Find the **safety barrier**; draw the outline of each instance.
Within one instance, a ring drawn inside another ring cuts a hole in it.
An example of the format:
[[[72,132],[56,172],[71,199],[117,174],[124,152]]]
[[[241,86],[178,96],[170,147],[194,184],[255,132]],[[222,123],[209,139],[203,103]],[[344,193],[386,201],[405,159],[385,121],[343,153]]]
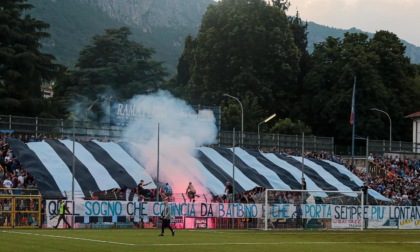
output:
[[[39,190],[35,189],[16,189],[0,188],[0,228],[40,228],[41,219],[42,199]]]

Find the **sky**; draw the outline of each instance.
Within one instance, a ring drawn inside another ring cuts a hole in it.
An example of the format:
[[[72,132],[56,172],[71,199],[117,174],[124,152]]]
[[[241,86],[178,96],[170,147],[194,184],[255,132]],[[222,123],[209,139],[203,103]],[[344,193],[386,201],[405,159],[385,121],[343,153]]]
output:
[[[396,34],[399,38],[420,47],[420,32],[419,28],[420,20],[420,0],[290,0],[291,4],[287,13],[289,15],[295,15],[298,9],[302,21],[311,21],[321,25],[324,25],[336,28],[347,29],[354,27],[364,31],[374,33],[380,30],[385,30]]]

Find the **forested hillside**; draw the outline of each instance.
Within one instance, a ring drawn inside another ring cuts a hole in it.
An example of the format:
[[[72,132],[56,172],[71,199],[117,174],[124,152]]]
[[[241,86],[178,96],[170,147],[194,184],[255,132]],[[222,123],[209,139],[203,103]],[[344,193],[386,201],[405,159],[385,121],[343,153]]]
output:
[[[196,34],[200,24],[201,18],[209,4],[214,2],[210,0],[164,0],[152,1],[148,0],[136,1],[102,0],[28,0],[34,7],[29,13],[35,17],[51,25],[49,30],[51,37],[47,40],[43,41],[44,45],[43,50],[56,56],[58,62],[68,67],[73,68],[82,48],[88,44],[92,36],[103,33],[106,28],[115,28],[126,26],[132,31],[131,39],[155,49],[157,59],[164,62],[170,73],[174,75],[178,58],[182,52],[185,37],[189,34]]]
[[[56,56],[57,62],[73,68],[79,53],[82,48],[88,44],[90,39],[93,35],[103,33],[105,28],[115,28],[123,26],[128,26],[132,32],[131,38],[136,41],[155,49],[157,59],[163,62],[171,75],[175,74],[179,56],[183,50],[185,37],[189,34],[196,35],[200,25],[202,17],[209,5],[215,2],[211,0],[146,0],[132,1],[110,0],[28,0],[34,7],[29,13],[35,17],[50,24],[51,37],[43,42],[44,46],[42,50]],[[357,29],[346,30],[323,26],[309,21],[308,32],[308,51],[313,52],[313,44],[324,41],[329,36],[342,38],[345,32],[362,32]],[[407,47],[406,54],[413,63],[420,63],[420,48],[404,42]]]
[[[1,35],[0,90],[6,98],[1,109],[3,114],[62,118],[106,122],[110,119],[100,106],[111,100],[130,99],[138,95],[147,95],[163,89],[189,104],[222,107],[222,130],[240,129],[245,132],[261,131],[281,134],[331,136],[337,143],[348,143],[352,136],[349,121],[350,105],[355,84],[357,134],[374,139],[388,138],[387,118],[382,114],[372,112],[372,107],[385,111],[392,117],[393,139],[408,141],[412,136],[412,122],[404,117],[417,111],[420,106],[420,66],[413,64],[417,49],[411,50],[392,32],[382,30],[370,35],[353,28],[350,32],[305,22],[298,16],[287,16],[285,1],[273,1],[270,6],[265,0],[224,0],[217,3],[210,0],[4,0],[0,4]],[[54,83],[54,96],[48,99],[42,96],[41,84]],[[265,118],[275,112],[278,119],[260,125]]]

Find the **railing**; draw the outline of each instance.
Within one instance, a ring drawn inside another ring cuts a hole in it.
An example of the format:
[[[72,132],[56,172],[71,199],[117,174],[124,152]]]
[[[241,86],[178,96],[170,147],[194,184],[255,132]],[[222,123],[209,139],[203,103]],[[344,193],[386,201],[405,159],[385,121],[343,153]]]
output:
[[[73,134],[76,139],[80,138],[85,140],[93,138],[103,140],[119,140],[123,136],[124,128],[117,126],[112,126],[108,123],[97,123],[86,121],[74,121],[70,120],[27,117],[4,115],[0,115],[0,130],[4,132],[14,132],[15,137],[22,135],[23,139],[27,134],[28,139],[32,136],[37,137],[52,137],[73,139]],[[273,147],[280,151],[289,149],[296,153],[302,151],[302,135],[270,134],[264,133],[244,132],[243,147],[256,149],[261,147],[271,150]],[[348,155],[350,152],[348,148],[342,151],[337,151],[337,146],[334,146],[334,138],[330,137],[308,136],[305,135],[304,142],[304,148],[305,152],[319,152],[323,151],[330,152],[336,151],[336,154]],[[420,153],[420,143],[392,141],[392,152],[416,153]],[[389,141],[383,140],[369,140],[369,152],[373,152],[379,154],[389,153]],[[218,134],[218,142],[216,145],[222,147],[229,147],[233,146],[233,132],[229,131],[220,131]],[[235,135],[236,144],[241,143],[241,132],[237,131]],[[356,155],[363,155],[363,152]],[[358,148],[364,148],[358,145]]]
[[[390,149],[390,142],[385,140],[369,140],[369,152],[382,154],[387,153],[420,153],[420,143],[405,142],[399,141],[392,141]]]
[[[40,192],[36,189],[18,189],[0,188],[0,228],[39,228],[41,224],[41,201],[42,201]]]
[[[363,157],[366,158],[369,153],[373,153],[376,156],[393,155],[391,156],[399,155],[400,157],[404,156],[408,156],[416,159],[420,158],[420,143],[405,142],[399,141],[392,141],[392,148],[390,152],[389,145],[389,141],[383,140],[369,140],[368,146],[362,145],[355,146],[355,156]],[[335,154],[345,156],[351,156],[351,146],[339,146],[335,145],[334,150]],[[368,148],[368,150],[365,149]]]
[[[260,148],[271,150],[274,148],[281,151],[289,149],[295,152],[301,152],[302,148],[302,135],[295,135],[273,134],[261,133],[245,132],[244,135],[244,147],[251,148],[255,149]],[[329,152],[333,151],[334,147],[334,138],[330,137],[304,136],[304,148],[305,152],[310,151],[310,152],[315,151],[316,152],[325,151]],[[221,131],[219,134],[219,146],[226,147],[233,147],[233,132],[229,131]],[[236,143],[240,143],[241,132],[235,132],[235,137]]]

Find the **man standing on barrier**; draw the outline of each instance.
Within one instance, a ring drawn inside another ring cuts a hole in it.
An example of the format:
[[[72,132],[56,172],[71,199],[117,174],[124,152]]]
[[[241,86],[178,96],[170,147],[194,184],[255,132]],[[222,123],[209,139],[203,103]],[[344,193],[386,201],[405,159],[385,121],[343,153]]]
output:
[[[171,206],[172,205],[168,204],[168,198],[165,198],[164,201],[164,206],[163,210],[161,214],[162,223],[161,234],[158,236],[164,236],[164,228],[168,227],[172,233],[172,236],[175,236],[175,232],[170,225],[171,219]]]
[[[229,183],[231,182],[226,182],[225,193],[226,196],[225,203],[234,203],[233,186]]]
[[[191,199],[192,200],[194,204],[195,202],[195,197],[199,197],[199,195],[196,195],[196,190],[193,184],[191,183],[193,182],[189,182],[189,184],[186,190],[186,193],[191,203]]]
[[[57,228],[62,220],[67,224],[68,228],[72,228],[72,227],[67,221],[65,215],[66,211],[69,215],[70,213],[70,212],[65,202],[63,202],[61,198],[58,199],[59,213],[59,218],[55,227],[54,225],[54,228]]]

